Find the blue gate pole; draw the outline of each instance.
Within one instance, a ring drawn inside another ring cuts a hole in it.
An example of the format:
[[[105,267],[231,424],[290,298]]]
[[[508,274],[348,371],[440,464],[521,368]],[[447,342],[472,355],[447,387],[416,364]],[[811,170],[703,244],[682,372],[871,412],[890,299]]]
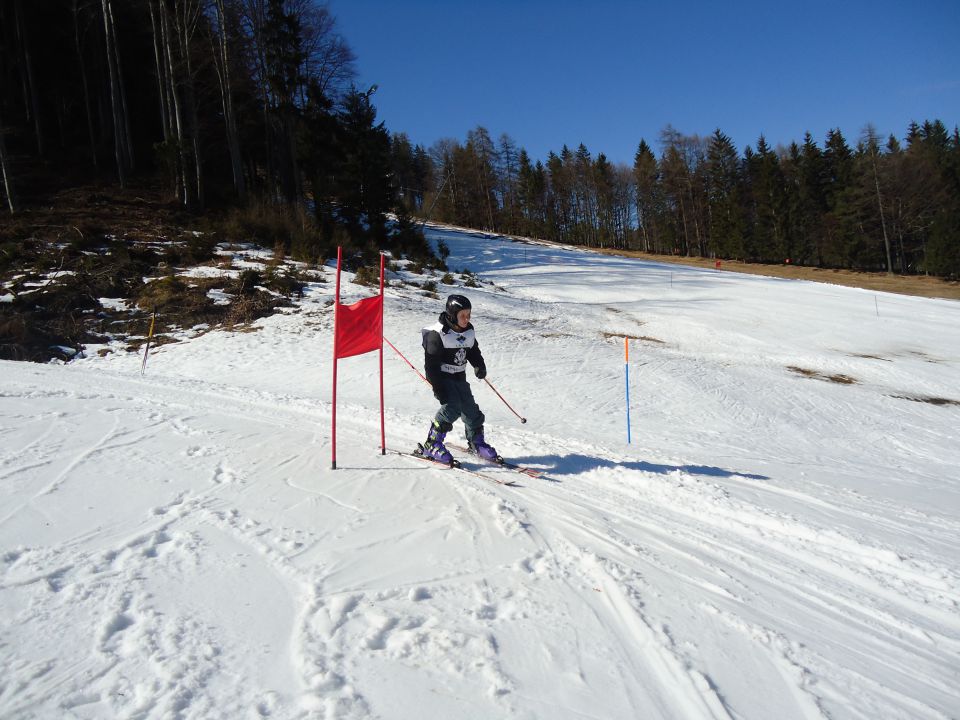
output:
[[[629,339],[625,336],[625,370],[626,392],[626,408],[627,430],[627,441],[629,445],[631,442],[630,405],[629,363]]]

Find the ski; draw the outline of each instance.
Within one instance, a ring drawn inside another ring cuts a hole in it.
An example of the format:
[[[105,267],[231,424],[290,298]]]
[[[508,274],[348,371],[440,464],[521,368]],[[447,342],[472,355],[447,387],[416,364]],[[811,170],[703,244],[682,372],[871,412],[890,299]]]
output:
[[[513,480],[506,480],[498,478],[486,473],[481,472],[465,466],[455,459],[450,464],[441,462],[433,459],[423,454],[422,448],[422,444],[418,444],[417,450],[412,452],[403,451],[387,448],[388,452],[405,457],[409,457],[432,465],[439,469],[452,469],[459,470],[468,474],[505,486],[514,487],[518,487],[517,483]]]
[[[541,470],[520,465],[507,460],[499,455],[494,459],[489,459],[481,457],[468,448],[451,443],[447,443],[448,447],[467,453],[485,463],[509,469],[532,478],[541,478],[545,477],[545,472]]]

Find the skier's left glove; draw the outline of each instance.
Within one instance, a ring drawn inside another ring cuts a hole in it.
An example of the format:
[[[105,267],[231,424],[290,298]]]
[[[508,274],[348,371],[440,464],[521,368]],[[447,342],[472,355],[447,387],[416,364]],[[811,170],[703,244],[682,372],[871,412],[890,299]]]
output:
[[[475,374],[477,378],[481,380],[485,378],[487,373],[485,366],[480,366],[475,368]]]

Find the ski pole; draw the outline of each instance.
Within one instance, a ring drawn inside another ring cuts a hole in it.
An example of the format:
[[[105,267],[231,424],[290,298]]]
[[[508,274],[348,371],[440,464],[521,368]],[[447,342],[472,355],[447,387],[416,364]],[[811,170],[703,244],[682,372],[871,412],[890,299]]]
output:
[[[423,381],[429,385],[430,383],[402,353],[384,336],[384,341],[390,346]],[[486,384],[491,388],[498,397],[507,407],[515,415],[520,419],[521,423],[527,423],[526,419],[518,414],[503,397],[489,381],[490,380],[485,379]]]
[[[527,423],[527,419],[518,414],[503,397],[490,382],[490,381],[485,378],[484,381],[494,392],[498,397],[507,407],[510,411],[520,419],[521,423]]]
[[[428,384],[430,384],[429,382],[417,369],[390,341],[384,337],[383,340],[405,361],[410,368],[414,370],[422,380]]]

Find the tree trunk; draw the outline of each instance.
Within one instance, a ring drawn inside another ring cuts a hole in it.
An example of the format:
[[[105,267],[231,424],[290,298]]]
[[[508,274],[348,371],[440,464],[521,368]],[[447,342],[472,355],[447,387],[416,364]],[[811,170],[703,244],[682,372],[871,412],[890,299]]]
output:
[[[28,116],[32,116],[34,127],[38,152],[42,158],[45,154],[45,144],[40,122],[39,101],[36,85],[33,75],[33,66],[28,37],[26,31],[26,24],[24,20],[21,0],[15,0],[14,7],[16,18],[16,29],[24,64],[25,71],[22,75],[25,91],[25,101],[27,102]]]
[[[192,204],[191,185],[188,175],[188,162],[184,137],[182,115],[177,87],[173,49],[173,41],[169,13],[161,3],[161,28],[164,52],[168,75],[173,124],[173,128],[175,132],[179,163],[177,179],[179,189],[178,194],[183,205],[188,207]]]
[[[117,80],[122,113],[123,146],[128,169],[132,169],[135,165],[130,122],[130,114],[128,106],[122,69],[121,56],[119,51],[112,5],[109,1],[107,5],[110,15],[110,31],[112,35],[112,43],[117,71]]]
[[[75,44],[82,82],[83,93],[91,156],[94,168],[98,168],[98,159],[93,122],[88,81],[80,37],[78,0],[73,0],[72,5],[74,28],[74,36]]]
[[[7,199],[7,203],[10,213],[13,214],[17,212],[17,204],[13,190],[11,170],[5,143],[5,129],[3,125],[2,117],[0,117],[0,171],[2,174],[5,194]]]
[[[110,89],[114,142],[114,151],[119,181],[122,188],[126,188],[126,169],[124,143],[121,137],[125,124],[122,117],[122,105],[118,93],[117,69],[115,65],[115,56],[112,46],[112,42],[110,0],[101,0],[104,23],[106,50]]]
[[[887,275],[893,275],[893,269],[891,255],[891,248],[886,226],[881,193],[879,183],[879,177],[877,163],[876,151],[872,151],[872,162],[875,185],[883,236],[885,247],[887,267]]]
[[[168,107],[168,98],[166,65],[163,59],[161,32],[157,15],[159,11],[155,4],[155,0],[150,0],[148,7],[150,16],[155,64],[157,78],[160,109],[161,123],[165,143],[169,143],[172,135],[170,117]]]
[[[272,123],[271,115],[272,107],[268,92],[267,66],[263,36],[264,16],[264,9],[262,0],[248,0],[248,20],[251,26],[258,78],[263,118],[266,166],[265,171],[265,180],[271,203],[275,203],[277,199],[277,181],[276,177]]]
[[[228,149],[230,156],[234,183],[237,196],[242,202],[245,198],[246,192],[239,138],[233,104],[227,36],[225,10],[223,0],[215,0],[215,5],[218,17],[219,33],[219,46],[215,55],[220,60],[216,65],[218,72],[227,138]]]
[[[184,83],[184,102],[186,103],[190,125],[190,136],[192,152],[194,192],[197,204],[202,207],[204,195],[199,134],[199,123],[197,110],[193,68],[192,64],[190,43],[199,17],[200,7],[189,0],[182,0],[179,4],[181,14],[176,18],[178,29],[178,39],[181,57],[186,69]]]

